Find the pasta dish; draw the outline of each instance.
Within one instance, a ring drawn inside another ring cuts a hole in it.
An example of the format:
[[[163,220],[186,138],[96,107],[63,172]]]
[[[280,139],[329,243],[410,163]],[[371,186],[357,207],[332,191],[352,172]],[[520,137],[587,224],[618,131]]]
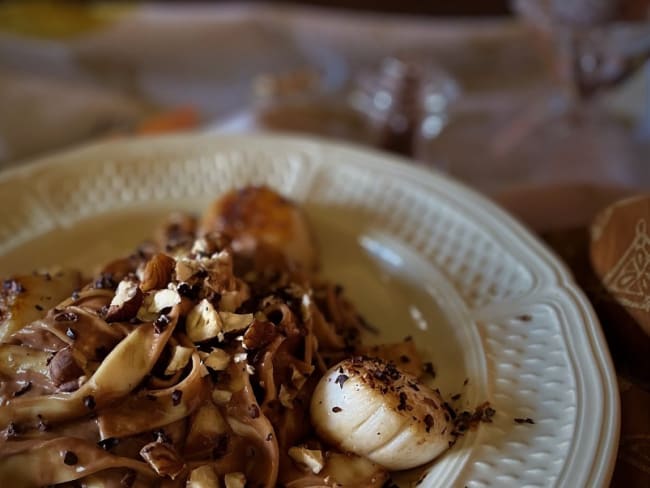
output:
[[[444,452],[474,421],[489,420],[494,411],[485,405],[472,413],[455,411],[421,379],[427,370],[411,340],[377,346],[364,345],[361,337],[373,331],[346,298],[343,288],[320,278],[317,250],[301,209],[266,187],[249,187],[228,193],[215,202],[200,219],[185,214],[172,214],[153,239],[140,245],[133,254],[111,261],[89,279],[73,269],[11,277],[2,282],[0,301],[0,487],[80,486],[85,487],[326,487],[385,486],[392,472],[426,464]]]

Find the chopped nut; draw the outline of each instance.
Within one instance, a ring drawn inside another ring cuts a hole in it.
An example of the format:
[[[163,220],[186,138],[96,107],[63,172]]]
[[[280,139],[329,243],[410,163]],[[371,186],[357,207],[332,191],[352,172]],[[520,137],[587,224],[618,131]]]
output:
[[[260,349],[267,345],[278,335],[278,331],[275,325],[271,322],[265,321],[254,320],[243,336],[243,344],[246,349]]]
[[[281,404],[285,407],[291,409],[293,409],[294,405],[293,404],[293,397],[284,385],[281,385],[278,397],[280,401]]]
[[[192,246],[191,251],[192,254],[201,255],[210,255],[216,252],[217,250],[214,242],[209,241],[205,237],[201,237],[196,239]]]
[[[52,358],[48,366],[48,372],[51,380],[56,386],[60,386],[64,384],[77,379],[83,374],[83,370],[77,361],[70,347],[65,347],[57,352]]]
[[[181,370],[186,366],[190,359],[193,351],[193,348],[178,345],[174,348],[174,352],[172,357],[168,364],[164,374],[167,375],[172,375]]]
[[[175,268],[176,280],[183,282],[187,282],[203,269],[198,261],[187,258],[182,258],[176,261]]]
[[[215,404],[221,406],[227,404],[230,400],[232,396],[232,392],[225,390],[220,390],[216,389],[212,391],[212,399]]]
[[[178,406],[181,402],[181,400],[183,395],[183,391],[177,389],[172,392],[172,393],[171,397],[173,406]]]
[[[219,480],[213,468],[209,464],[200,466],[191,471],[188,479],[186,483],[186,488],[219,488],[220,486]]]
[[[194,342],[200,342],[217,337],[223,341],[223,323],[219,313],[215,309],[213,305],[206,299],[204,299],[191,310],[187,317],[186,324],[186,332],[189,338]]]
[[[204,361],[204,365],[216,371],[220,371],[225,370],[230,362],[230,356],[225,350],[214,348]]]
[[[306,467],[315,474],[320,473],[324,466],[324,458],[321,450],[313,450],[302,447],[296,447],[298,446],[289,448],[288,455],[298,464]]]
[[[254,319],[253,314],[239,314],[228,312],[219,312],[219,315],[222,321],[223,325],[223,329],[224,333],[230,332],[241,331],[247,328],[252,323]]]
[[[219,305],[220,309],[227,312],[233,312],[243,303],[250,297],[250,292],[246,286],[242,286],[241,288],[233,291],[225,291],[221,293],[221,299]]]
[[[182,473],[185,468],[185,464],[176,451],[173,445],[162,442],[154,441],[144,446],[140,451],[140,455],[151,467],[159,476],[167,476],[173,480]]]
[[[153,307],[152,311],[159,314],[162,310],[173,307],[181,302],[181,298],[179,294],[176,290],[172,289],[164,289],[156,292],[153,296]]]
[[[297,369],[292,364],[290,368],[292,372],[291,379],[292,384],[296,387],[299,391],[305,383],[307,379],[307,375],[304,374]],[[311,370],[313,371],[314,367],[312,365]]]
[[[161,311],[172,308],[181,302],[181,298],[179,294],[176,290],[168,289],[164,289],[145,295],[143,303],[137,314],[137,318],[145,322],[150,322],[155,320]]]
[[[127,321],[135,317],[143,302],[144,296],[136,281],[132,279],[124,279],[118,285],[115,295],[110,303],[105,319],[108,322]]]
[[[232,472],[234,473],[229,473],[224,476],[224,482],[226,488],[245,488],[246,482],[246,478],[244,474],[239,472]]]
[[[171,257],[163,253],[157,253],[148,261],[144,268],[140,288],[145,292],[152,290],[157,290],[166,288],[167,284],[171,281],[173,272],[175,267],[175,260]]]

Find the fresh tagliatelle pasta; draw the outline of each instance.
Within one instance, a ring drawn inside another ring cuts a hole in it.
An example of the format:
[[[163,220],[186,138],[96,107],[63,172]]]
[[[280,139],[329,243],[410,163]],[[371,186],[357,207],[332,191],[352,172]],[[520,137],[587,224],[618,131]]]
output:
[[[485,405],[472,412],[457,413],[433,390],[420,381],[424,368],[412,340],[372,347],[362,343],[363,332],[371,329],[345,297],[341,287],[319,279],[317,252],[304,217],[298,207],[267,188],[249,187],[224,195],[198,220],[186,215],[173,215],[152,241],[142,244],[134,254],[111,262],[88,281],[75,271],[33,274],[5,279],[0,298],[0,487],[80,486],[85,487],[247,487],[382,486],[389,482],[391,471],[416,467],[432,460],[452,445],[457,436],[479,420],[489,421],[494,411]]]

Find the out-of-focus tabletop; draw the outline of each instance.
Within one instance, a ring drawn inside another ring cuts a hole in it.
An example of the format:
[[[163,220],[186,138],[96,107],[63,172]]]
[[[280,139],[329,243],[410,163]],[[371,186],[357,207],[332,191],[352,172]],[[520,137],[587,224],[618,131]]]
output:
[[[445,93],[450,106],[429,125],[431,140],[422,146],[421,159],[436,170],[446,172],[494,198],[535,231],[566,260],[587,292],[592,278],[588,260],[588,228],[597,212],[619,198],[650,189],[650,146],[642,142],[624,151],[631,151],[640,164],[621,164],[614,158],[599,166],[588,160],[550,161],[532,171],[522,170],[516,161],[497,166],[490,157],[525,135],[525,124],[511,123],[535,99],[553,99],[547,92],[551,75],[544,49],[526,26],[510,17],[465,19],[386,15],[272,4],[144,4],[108,3],[54,6],[48,2],[15,2],[0,6],[0,169],[21,164],[27,160],[86,141],[183,130],[224,132],[272,129],[277,112],[269,112],[269,91],[284,89],[276,83],[270,90],[268,76],[280,73],[308,73],[288,78],[287,85],[315,82],[309,94],[321,102],[310,112],[282,112],[283,130],[298,129],[319,133],[323,119],[334,119],[324,134],[364,144],[371,141],[349,109],[364,86],[359,80],[388,56],[405,55],[428,63],[428,76],[437,83],[432,94]],[[621,339],[617,324],[600,315],[618,369],[622,399],[622,430],[619,457],[612,487],[650,487],[650,373],[648,336],[637,334]],[[615,117],[642,128],[647,112],[650,75],[641,71],[600,98],[599,103]],[[626,346],[636,342],[638,351],[630,356]]]

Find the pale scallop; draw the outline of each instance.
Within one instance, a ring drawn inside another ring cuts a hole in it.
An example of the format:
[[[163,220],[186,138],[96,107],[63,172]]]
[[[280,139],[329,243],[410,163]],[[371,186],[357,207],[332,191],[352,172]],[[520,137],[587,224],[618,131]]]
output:
[[[452,426],[440,395],[411,375],[400,371],[395,367],[377,359],[347,359],[331,368],[318,383],[311,401],[311,417],[314,428],[323,439],[344,450],[364,457],[390,470],[402,470],[422,465],[434,459],[453,443]]]

